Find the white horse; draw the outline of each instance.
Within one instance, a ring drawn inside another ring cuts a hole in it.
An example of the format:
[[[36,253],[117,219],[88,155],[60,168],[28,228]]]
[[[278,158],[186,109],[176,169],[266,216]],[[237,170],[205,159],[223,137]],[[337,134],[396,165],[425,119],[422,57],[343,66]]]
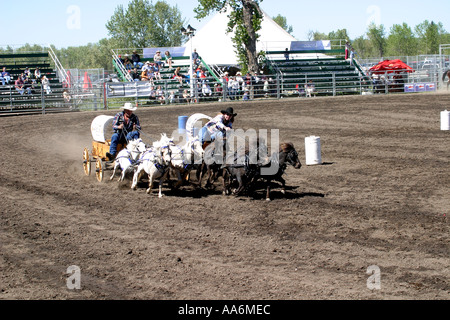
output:
[[[204,151],[201,144],[200,140],[198,138],[187,141],[184,145],[180,146],[173,144],[169,145],[171,153],[171,167],[174,172],[177,176],[178,181],[175,185],[175,189],[182,185],[183,181],[188,179],[190,171],[194,168],[195,164],[201,164],[202,162]]]
[[[136,169],[136,163],[139,157],[142,153],[146,151],[147,147],[145,143],[139,138],[128,142],[127,147],[119,152],[117,156],[114,161],[114,169],[110,179],[112,181],[116,173],[116,170],[120,167],[122,171],[121,175],[118,181],[123,181],[127,173],[132,171]]]
[[[158,197],[163,197],[162,191],[162,187],[163,183],[167,176],[170,163],[171,160],[168,142],[162,139],[153,143],[153,147],[145,151],[140,157],[138,166],[134,174],[131,189],[136,190],[138,182],[144,173],[147,173],[149,180],[149,186],[146,192],[150,194],[152,189],[153,183],[156,179],[159,179],[159,192]]]

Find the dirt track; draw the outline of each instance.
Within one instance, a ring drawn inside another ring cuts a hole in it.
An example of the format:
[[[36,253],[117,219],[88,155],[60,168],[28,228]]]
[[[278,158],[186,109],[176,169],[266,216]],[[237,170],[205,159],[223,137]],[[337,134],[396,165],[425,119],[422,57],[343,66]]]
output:
[[[231,104],[238,114],[234,128],[280,129],[280,139],[294,143],[304,166],[299,170],[288,167],[286,178],[288,189],[285,197],[277,188],[270,203],[263,200],[263,189],[253,197],[225,197],[221,195],[220,179],[215,192],[201,194],[188,187],[179,192],[164,189],[166,196],[159,200],[156,194],[146,195],[144,185],[132,192],[129,181],[120,184],[116,181],[99,183],[82,172],[82,149],[91,145],[90,123],[99,114],[113,115],[116,111],[107,111],[8,118],[1,119],[1,151],[0,192],[2,196],[0,223],[0,299],[286,299],[450,299],[449,242],[450,189],[449,162],[450,131],[440,131],[440,112],[450,106],[450,94],[435,94],[294,99]],[[177,116],[201,112],[212,116],[227,104],[146,108],[138,111],[144,132],[154,137],[177,128]],[[304,138],[311,135],[321,136],[323,166],[305,166]],[[81,267],[81,290],[69,290],[66,285],[67,268],[73,265]],[[369,290],[367,268],[373,265],[380,267],[381,290]]]

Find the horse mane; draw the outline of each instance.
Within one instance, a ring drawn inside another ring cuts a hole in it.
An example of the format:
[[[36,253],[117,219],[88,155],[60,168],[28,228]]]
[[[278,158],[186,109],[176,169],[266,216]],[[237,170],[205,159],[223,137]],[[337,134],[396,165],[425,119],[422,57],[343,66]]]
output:
[[[449,78],[449,82],[450,80],[450,69],[448,70],[447,70],[443,73],[442,80],[444,83],[445,81],[445,77],[448,76]]]
[[[294,147],[293,143],[289,142],[285,142],[280,144],[280,150],[278,151],[283,152],[288,152],[295,148]]]

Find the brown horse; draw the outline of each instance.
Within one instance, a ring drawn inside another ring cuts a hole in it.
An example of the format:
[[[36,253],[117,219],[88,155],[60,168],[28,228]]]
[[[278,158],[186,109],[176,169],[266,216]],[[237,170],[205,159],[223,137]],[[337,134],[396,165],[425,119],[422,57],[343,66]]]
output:
[[[301,169],[301,164],[297,152],[291,142],[280,144],[280,148],[278,154],[274,153],[272,157],[265,162],[265,164],[258,164],[255,170],[255,165],[244,163],[241,165],[225,167],[229,176],[228,189],[235,180],[237,183],[237,187],[233,194],[237,195],[246,189],[248,191],[253,188],[256,181],[260,179],[264,180],[266,187],[266,200],[270,202],[270,190],[272,181],[277,181],[282,183],[282,193],[285,194],[285,181],[282,177],[286,169],[288,164],[292,165],[295,169]]]
[[[442,77],[442,81],[445,82],[445,77],[449,78],[448,79],[447,84],[447,90],[449,90],[450,82],[450,69],[444,72]]]

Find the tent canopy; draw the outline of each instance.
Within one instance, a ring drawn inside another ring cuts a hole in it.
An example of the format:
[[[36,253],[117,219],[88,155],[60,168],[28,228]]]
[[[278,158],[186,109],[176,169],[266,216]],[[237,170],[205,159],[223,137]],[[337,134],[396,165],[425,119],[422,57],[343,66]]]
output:
[[[191,56],[191,49],[196,50],[206,63],[220,65],[238,65],[238,58],[235,52],[234,43],[231,41],[234,36],[234,32],[227,33],[227,25],[229,20],[228,16],[231,9],[225,12],[219,12],[211,18],[211,20],[190,39],[185,44],[185,56]],[[261,30],[257,31],[260,36],[257,42],[257,51],[265,50],[272,51],[285,50],[285,48],[290,48],[291,42],[297,40],[274,21],[263,11],[263,20],[261,24]]]
[[[376,74],[384,74],[385,72],[390,73],[408,72],[412,72],[416,71],[402,61],[398,59],[394,60],[386,60],[381,62],[374,66],[369,69],[370,72]]]

